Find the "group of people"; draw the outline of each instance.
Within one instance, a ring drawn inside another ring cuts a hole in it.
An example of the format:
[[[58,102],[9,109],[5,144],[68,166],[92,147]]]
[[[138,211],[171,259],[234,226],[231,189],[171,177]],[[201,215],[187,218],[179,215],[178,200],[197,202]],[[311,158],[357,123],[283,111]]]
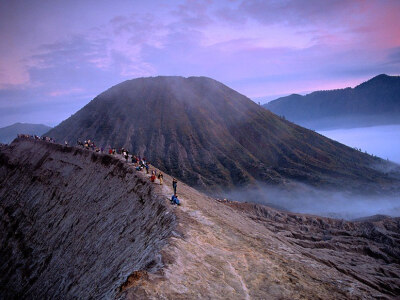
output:
[[[139,155],[130,155],[129,151],[123,148],[119,149],[109,147],[108,152],[109,155],[118,155],[116,154],[122,155],[127,163],[131,161],[134,165],[136,170],[139,171],[145,170],[147,175],[149,173],[150,163],[146,159],[146,158]],[[180,205],[180,201],[177,194],[177,182],[176,178],[173,178],[172,185],[174,193],[170,200],[172,204],[176,205]],[[164,176],[161,171],[157,174],[156,169],[151,171],[150,181],[154,183],[158,178],[160,185],[163,185]],[[86,149],[90,149],[94,150],[97,149],[94,142],[90,140],[86,141],[83,143],[78,140],[78,145],[85,147]],[[101,148],[100,151],[103,152],[103,148]]]
[[[128,164],[130,158],[135,167],[139,171],[146,170],[146,174],[149,174],[149,167],[150,163],[146,159],[146,158],[139,155],[130,155],[128,150],[122,148],[117,150],[116,148],[109,147],[108,154],[110,155],[114,155],[118,154],[123,156]],[[83,141],[77,140],[77,145],[86,149],[94,151],[104,153],[104,147],[98,148],[93,140],[87,140]],[[40,137],[36,135],[18,134],[18,138],[30,138],[38,140],[41,140],[53,143],[56,143],[55,139],[46,136]],[[180,201],[177,194],[177,182],[176,178],[173,178],[172,185],[174,192],[170,200],[172,205],[181,205]],[[164,176],[161,171],[157,174],[156,169],[151,171],[150,181],[154,183],[157,178],[159,181],[160,185],[163,185]],[[65,146],[68,146],[68,142],[64,141]]]
[[[42,137],[35,135],[22,134],[18,134],[17,137],[20,138],[28,138],[37,140],[41,140],[46,141],[52,143],[56,143],[55,139],[51,138],[52,137],[42,136]]]
[[[152,170],[152,173],[150,179],[151,182],[155,182],[155,181],[157,177],[160,183],[161,186],[163,183],[163,175],[161,171],[157,174],[155,170]]]
[[[146,160],[145,158],[141,159],[140,160],[140,156],[133,156],[132,158],[132,162],[136,164],[136,170],[140,171],[144,169],[146,170],[146,174],[149,174],[149,164]],[[170,200],[172,205],[181,205],[177,194],[177,182],[176,178],[173,178],[172,185],[174,193],[171,198]],[[150,181],[154,183],[156,179],[158,179],[161,186],[162,184],[163,186],[163,179],[164,177],[161,171],[157,174],[156,170],[152,170],[151,172]],[[128,163],[128,158],[126,158],[126,160]],[[126,157],[124,151],[123,154]]]
[[[104,149],[103,147],[100,148],[96,146],[96,145],[91,139],[83,141],[77,140],[77,145],[82,147],[86,149],[89,149],[96,152],[100,152],[103,153]],[[68,146],[68,142],[66,141],[65,140],[65,145]]]

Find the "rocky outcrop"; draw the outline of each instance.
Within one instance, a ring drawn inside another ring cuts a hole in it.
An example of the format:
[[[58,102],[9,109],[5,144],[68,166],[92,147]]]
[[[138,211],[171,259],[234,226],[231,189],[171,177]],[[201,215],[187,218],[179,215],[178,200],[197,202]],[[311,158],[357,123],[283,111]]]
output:
[[[176,222],[174,216],[165,204],[165,200],[150,184],[147,179],[119,160],[107,155],[96,154],[91,151],[63,146],[35,140],[21,139],[6,147],[2,147],[0,158],[0,298],[31,298],[35,299],[58,298],[112,298],[118,293],[126,280],[143,270],[158,270],[161,266],[160,250],[175,227]]]
[[[400,218],[393,218],[382,216],[375,216],[362,221],[353,222],[292,213],[286,213],[256,204],[245,203],[231,203],[226,204],[243,212],[250,218],[263,225],[278,236],[282,237],[293,246],[300,250],[303,255],[337,270],[342,273],[384,294],[395,296],[400,294]]]

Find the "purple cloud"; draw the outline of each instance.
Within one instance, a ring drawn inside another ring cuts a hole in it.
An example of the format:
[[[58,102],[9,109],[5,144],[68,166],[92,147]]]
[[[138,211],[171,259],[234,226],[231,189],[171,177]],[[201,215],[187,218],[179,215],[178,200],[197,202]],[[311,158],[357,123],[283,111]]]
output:
[[[175,2],[155,1],[146,2],[122,0],[115,5],[106,0],[92,1],[51,2],[8,0],[0,3],[0,39],[6,42],[0,43],[0,116],[14,116],[1,119],[0,126],[8,125],[12,120],[26,122],[39,117],[41,109],[51,125],[57,123],[91,100],[94,96],[118,82],[136,77],[162,75],[179,75],[186,76],[199,75],[212,77],[251,97],[257,97],[332,88],[352,86],[379,73],[399,74],[400,69],[399,58],[400,38],[400,1],[263,1],[257,0],[235,1],[179,1]],[[54,112],[62,106],[63,113]]]

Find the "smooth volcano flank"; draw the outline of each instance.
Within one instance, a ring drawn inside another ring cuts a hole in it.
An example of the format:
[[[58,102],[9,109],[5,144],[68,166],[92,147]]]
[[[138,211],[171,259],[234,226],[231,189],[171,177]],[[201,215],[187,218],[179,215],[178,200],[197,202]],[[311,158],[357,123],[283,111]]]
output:
[[[219,82],[205,77],[156,77],[129,80],[112,87],[99,95],[79,111],[46,134],[60,142],[67,141],[73,144],[78,140],[92,139],[99,146],[124,147],[132,153],[144,156],[158,168],[194,187],[211,192],[259,184],[286,185],[290,182],[301,182],[312,186],[362,190],[368,193],[383,190],[388,191],[398,189],[398,178],[386,170],[391,164],[379,158],[368,155],[329,139],[281,118],[256,104],[248,98]]]

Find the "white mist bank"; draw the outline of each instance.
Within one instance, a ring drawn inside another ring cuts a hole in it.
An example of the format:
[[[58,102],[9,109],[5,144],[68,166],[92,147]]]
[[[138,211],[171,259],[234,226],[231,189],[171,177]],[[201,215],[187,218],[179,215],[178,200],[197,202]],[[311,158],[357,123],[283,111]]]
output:
[[[280,209],[286,210],[297,213],[303,213],[349,220],[381,214],[396,217],[400,217],[400,195],[386,196],[374,196],[362,194],[357,195],[348,193],[338,190],[334,191],[320,190],[304,184],[296,183],[290,188],[286,190],[276,187],[264,186],[260,182],[258,188],[250,188],[227,193],[226,197],[231,200],[259,203]],[[321,131],[319,133],[351,147],[361,148],[363,152],[369,153],[391,161],[400,164],[400,125],[390,125],[388,126],[381,126]],[[390,170],[382,171],[387,172]]]
[[[400,196],[376,196],[358,195],[347,193],[341,191],[323,190],[306,185],[298,183],[290,190],[285,190],[278,187],[267,186],[255,188],[250,188],[229,192],[225,196],[230,200],[245,202],[253,202],[296,213],[302,213],[322,216],[349,220],[376,215],[385,215],[395,217],[400,217]]]
[[[389,125],[385,126],[379,126],[359,128],[342,129],[323,131],[319,131],[319,133],[329,138],[349,146],[354,147],[361,148],[363,152],[366,151],[370,154],[378,156],[384,159],[388,159],[392,161],[400,164],[400,125]]]

